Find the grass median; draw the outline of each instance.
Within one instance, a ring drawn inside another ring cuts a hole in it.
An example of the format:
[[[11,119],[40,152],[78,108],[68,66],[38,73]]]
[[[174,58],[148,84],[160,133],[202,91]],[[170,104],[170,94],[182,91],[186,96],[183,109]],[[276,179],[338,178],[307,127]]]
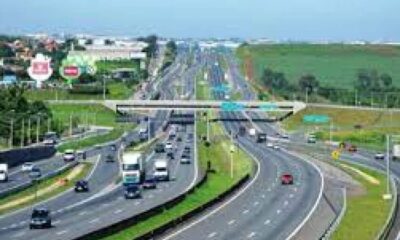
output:
[[[366,240],[371,239],[375,239],[382,228],[383,227],[390,212],[392,201],[383,200],[382,196],[386,191],[386,176],[376,171],[346,163],[344,165],[336,164],[340,168],[345,171],[362,184],[366,190],[364,194],[360,194],[353,196],[348,193],[347,202],[347,209],[343,218],[340,224],[332,236],[331,240],[340,240],[344,239],[349,240],[357,240],[361,239]],[[379,181],[378,185],[375,181]]]
[[[85,178],[93,165],[90,163],[82,163],[58,175],[38,182],[36,186],[34,185],[26,189],[11,195],[5,197],[0,200],[0,214],[4,214],[27,206],[35,204],[48,199],[69,189],[74,186],[75,181]],[[68,179],[68,181],[61,183],[60,180],[63,179]],[[34,196],[37,189],[37,197]]]

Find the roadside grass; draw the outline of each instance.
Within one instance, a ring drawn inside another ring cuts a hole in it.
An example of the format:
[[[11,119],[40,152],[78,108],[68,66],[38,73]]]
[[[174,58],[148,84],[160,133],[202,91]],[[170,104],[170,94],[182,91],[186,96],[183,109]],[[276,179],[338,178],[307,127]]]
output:
[[[105,60],[103,61],[98,61],[96,62],[97,72],[101,73],[106,72],[110,72],[119,68],[132,68],[137,70],[138,72],[139,68],[139,63],[138,61],[126,60]]]
[[[29,100],[33,101],[38,100],[40,101],[53,100],[103,100],[103,93],[95,94],[81,94],[75,93],[71,94],[65,89],[29,89],[24,92],[25,97]],[[133,87],[132,89],[122,82],[112,82],[107,84],[107,88],[109,92],[106,96],[107,99],[127,99],[133,93]]]
[[[331,119],[333,127],[332,137],[334,141],[346,141],[358,145],[375,149],[381,149],[384,147],[385,139],[385,134],[400,134],[400,113],[396,112],[375,111],[333,108],[313,107],[307,107],[306,109],[290,117],[283,122],[283,127],[290,131],[294,131],[317,132],[317,138],[325,140],[329,139],[329,133],[330,123],[318,124],[304,123],[302,118],[306,115],[327,115]]]
[[[400,78],[400,71],[397,70],[400,63],[400,48],[396,46],[382,45],[355,45],[333,44],[273,44],[261,45],[251,45],[238,48],[236,54],[244,63],[246,59],[251,59],[253,64],[254,77],[258,80],[261,78],[264,68],[268,67],[274,70],[283,72],[287,78],[289,82],[297,84],[298,79],[305,74],[313,74],[320,80],[321,86],[326,87],[340,86],[343,88],[352,89],[359,69],[375,69],[381,73],[387,73],[395,79]],[[393,82],[395,86],[400,86],[400,81]]]
[[[372,183],[353,171],[342,167],[338,164],[334,164],[349,174],[358,181],[365,187],[366,191],[365,195],[353,196],[347,196],[347,210],[340,224],[337,229],[333,234],[331,238],[333,240],[340,240],[344,239],[349,240],[357,240],[361,239],[366,240],[371,239],[376,239],[379,232],[385,223],[390,212],[392,201],[383,200],[382,196],[386,190],[386,177],[382,174],[372,170],[351,164],[342,162],[345,164],[358,169],[367,174],[379,180],[380,184],[378,185]]]
[[[80,124],[84,124],[87,120],[89,125],[93,125],[113,127],[117,125],[115,121],[115,113],[111,110],[102,105],[92,104],[83,105],[71,104],[50,104],[49,107],[53,115],[53,117],[57,122],[63,126],[69,126],[70,117],[77,118]]]
[[[204,73],[205,72],[201,71],[196,75],[196,99],[201,100],[210,100],[211,94],[210,90],[206,81],[204,78]]]
[[[64,185],[60,185],[56,188],[51,191],[39,196],[35,199],[22,203],[10,208],[0,210],[0,215],[31,205],[41,202],[61,193],[73,187],[76,181],[82,179],[87,176],[92,167],[92,164],[86,162],[80,164],[84,166],[80,172]],[[77,166],[58,175],[39,182],[37,186],[32,186],[26,189],[11,195],[5,197],[0,199],[0,206],[17,200],[23,198],[35,195],[35,189],[37,188],[38,190],[47,188],[57,183],[58,180],[61,179],[66,178],[72,171],[80,165]]]
[[[233,156],[234,162],[234,173],[232,179],[230,175],[230,141],[228,137],[223,134],[222,126],[218,123],[212,124],[211,129],[214,135],[211,145],[207,147],[203,141],[198,137],[206,135],[206,121],[199,116],[197,122],[197,128],[198,158],[201,171],[205,171],[207,167],[207,162],[211,161],[211,168],[214,172],[208,174],[208,179],[200,188],[196,189],[193,193],[188,195],[185,200],[168,210],[145,221],[139,222],[135,225],[109,237],[103,238],[109,240],[117,240],[134,239],[174,219],[178,219],[179,217],[212,200],[222,193],[226,191],[243,177],[252,172],[252,160],[245,152],[237,148]],[[199,76],[197,79],[197,99],[202,99],[207,98],[209,89],[207,84],[198,84],[201,79]]]

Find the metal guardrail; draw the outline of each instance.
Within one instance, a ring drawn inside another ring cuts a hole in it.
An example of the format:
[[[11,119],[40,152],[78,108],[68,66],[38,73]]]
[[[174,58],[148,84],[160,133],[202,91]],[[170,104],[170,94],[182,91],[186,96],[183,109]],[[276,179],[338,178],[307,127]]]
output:
[[[339,225],[347,209],[347,193],[346,188],[342,188],[343,196],[343,205],[340,213],[330,225],[323,235],[320,238],[320,240],[325,240],[330,239],[331,236],[335,231]]]
[[[397,216],[398,204],[398,195],[396,183],[395,179],[392,176],[391,180],[393,199],[391,210],[389,215],[384,225],[376,238],[378,240],[382,240],[387,239],[389,235],[394,223]]]

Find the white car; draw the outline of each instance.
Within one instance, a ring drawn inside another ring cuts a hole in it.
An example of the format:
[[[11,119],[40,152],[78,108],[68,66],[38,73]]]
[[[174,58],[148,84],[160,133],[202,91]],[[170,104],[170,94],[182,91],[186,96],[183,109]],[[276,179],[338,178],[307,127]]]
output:
[[[375,155],[375,159],[380,160],[384,160],[385,156],[385,154],[381,153],[376,153]]]
[[[276,145],[275,145],[272,147],[276,150],[279,150],[280,148],[280,146]]]
[[[173,144],[170,142],[166,142],[165,145],[165,149],[168,150],[172,150],[173,148]]]
[[[275,147],[274,146],[272,142],[268,142],[267,145],[267,147],[271,148]]]
[[[74,161],[75,159],[75,151],[71,149],[69,149],[65,151],[63,156],[63,160],[66,161]]]
[[[31,162],[26,162],[22,165],[21,170],[23,172],[28,172],[32,171],[32,169],[36,166]]]
[[[180,163],[183,164],[190,164],[191,162],[189,157],[185,156],[184,156],[180,159]]]

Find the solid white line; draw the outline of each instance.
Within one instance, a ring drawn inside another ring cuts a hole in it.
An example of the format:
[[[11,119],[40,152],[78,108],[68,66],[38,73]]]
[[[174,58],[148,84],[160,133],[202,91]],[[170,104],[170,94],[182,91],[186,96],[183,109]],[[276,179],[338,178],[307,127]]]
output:
[[[294,156],[304,161],[309,164],[316,169],[320,176],[321,182],[321,184],[319,194],[317,200],[314,204],[312,208],[309,212],[308,214],[298,226],[294,230],[287,238],[288,239],[292,239],[300,230],[306,223],[311,217],[314,212],[315,212],[317,207],[320,202],[321,201],[324,188],[324,179],[322,171],[319,168],[316,164],[304,158],[299,156],[295,156],[295,154],[293,154],[284,149],[283,150],[283,151],[290,155]]]
[[[57,232],[56,235],[62,235],[68,232],[67,230],[62,230],[64,231]]]
[[[86,180],[89,180],[91,178],[95,171],[96,170],[101,158],[101,155],[98,155],[98,157],[96,161],[94,166],[92,167],[91,171],[87,177],[86,176]]]
[[[220,211],[243,194],[243,193],[253,185],[258,178],[260,174],[260,163],[258,159],[251,153],[246,150],[246,149],[242,147],[242,148],[248,155],[252,157],[255,162],[257,166],[257,171],[255,175],[251,181],[244,187],[240,190],[232,197],[226,201],[218,207],[213,210],[197,220],[192,222],[189,224],[173,232],[164,238],[162,239],[166,240],[170,239],[185,231],[194,226],[205,220],[216,213]]]

